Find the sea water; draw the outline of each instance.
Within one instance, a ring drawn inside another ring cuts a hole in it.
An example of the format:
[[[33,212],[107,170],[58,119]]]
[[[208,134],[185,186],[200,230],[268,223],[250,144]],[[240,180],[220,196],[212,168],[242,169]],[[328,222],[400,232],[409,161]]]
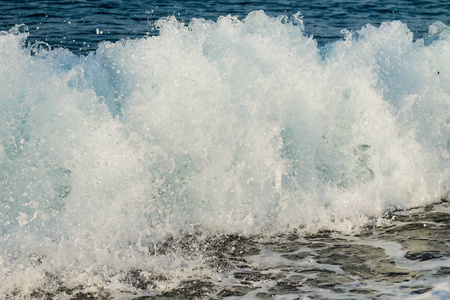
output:
[[[139,297],[217,298],[232,297],[293,299],[304,296],[347,297],[420,296],[442,298],[449,297],[449,219],[448,204],[450,183],[450,34],[447,3],[435,1],[410,7],[386,3],[318,2],[301,10],[290,1],[218,3],[177,2],[161,3],[104,1],[100,4],[36,1],[2,3],[0,50],[0,293],[4,298]]]

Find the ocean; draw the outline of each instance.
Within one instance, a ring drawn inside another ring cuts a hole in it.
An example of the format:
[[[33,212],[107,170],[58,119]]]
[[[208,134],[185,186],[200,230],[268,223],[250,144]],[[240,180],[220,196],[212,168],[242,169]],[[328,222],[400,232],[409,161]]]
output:
[[[450,2],[446,1],[244,1],[88,1],[0,1],[0,299],[450,299],[450,20]]]

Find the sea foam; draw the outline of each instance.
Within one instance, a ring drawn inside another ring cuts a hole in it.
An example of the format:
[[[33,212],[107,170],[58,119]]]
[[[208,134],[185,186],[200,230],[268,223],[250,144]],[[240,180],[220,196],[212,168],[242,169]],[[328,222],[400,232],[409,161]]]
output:
[[[186,25],[171,17],[158,20],[159,35],[114,43],[103,42],[95,52],[80,57],[65,49],[26,45],[27,33],[23,24],[0,34],[0,234],[0,273],[5,283],[0,292],[11,293],[17,281],[25,292],[48,281],[45,274],[59,274],[59,279],[75,286],[80,282],[92,284],[117,283],[116,272],[136,268],[159,269],[165,273],[182,267],[186,274],[208,271],[194,268],[203,260],[198,256],[188,261],[168,255],[152,256],[148,251],[156,242],[199,227],[206,232],[238,233],[244,235],[297,231],[308,233],[331,229],[351,234],[372,223],[386,211],[428,204],[449,196],[450,115],[450,30],[442,23],[431,24],[428,36],[415,40],[405,24],[395,21],[376,27],[369,25],[356,32],[343,31],[343,39],[320,48],[313,37],[304,35],[299,16],[273,18],[260,11],[251,13],[242,21],[229,15],[214,22],[196,18]]]

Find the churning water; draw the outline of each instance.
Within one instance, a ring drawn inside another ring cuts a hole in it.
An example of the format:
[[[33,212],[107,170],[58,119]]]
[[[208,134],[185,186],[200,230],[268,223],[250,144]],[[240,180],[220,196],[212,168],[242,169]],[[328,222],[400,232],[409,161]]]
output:
[[[341,37],[331,41],[336,24],[319,29],[321,39],[313,38],[306,16],[319,12],[320,8],[277,16],[274,2],[263,12],[264,5],[256,2],[204,6],[191,2],[167,7],[155,22],[142,16],[122,25],[119,11],[154,14],[158,5],[139,6],[110,1],[98,6],[101,25],[83,15],[92,7],[83,1],[64,5],[39,1],[43,7],[21,2],[1,5],[12,14],[3,20],[31,19],[25,24],[11,25],[0,33],[0,279],[0,294],[7,298],[127,298],[139,297],[216,298],[232,297],[293,299],[304,296],[334,298],[404,296],[444,298],[450,296],[449,222],[450,138],[450,30],[438,17],[449,8],[438,1],[430,2],[435,14],[417,14],[426,19],[438,19],[413,33],[405,20],[368,24],[351,31],[351,26],[364,22],[364,14],[349,22]],[[50,32],[60,12],[69,11],[60,28],[73,28],[71,39],[58,43]],[[371,18],[385,19],[385,15],[376,6],[365,4]],[[192,8],[199,8],[194,18],[183,21],[179,14],[192,17]],[[340,7],[348,20],[351,5]],[[287,0],[282,2],[285,13],[293,9]],[[112,34],[98,45],[97,41],[108,32]],[[70,10],[79,7],[80,17]],[[53,17],[51,26],[42,21]],[[117,13],[108,13],[114,3]],[[88,27],[89,37],[82,33]],[[117,41],[118,37],[134,37]]]

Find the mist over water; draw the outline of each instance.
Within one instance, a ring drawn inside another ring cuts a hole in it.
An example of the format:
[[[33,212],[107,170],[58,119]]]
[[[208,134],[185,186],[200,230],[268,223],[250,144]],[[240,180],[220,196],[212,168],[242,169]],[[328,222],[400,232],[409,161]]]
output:
[[[100,289],[127,291],[123,278],[128,271],[139,268],[171,279],[167,285],[195,276],[218,277],[201,255],[180,256],[175,253],[151,253],[165,240],[198,231],[206,235],[233,234],[248,236],[296,232],[307,234],[330,230],[352,235],[380,221],[386,212],[426,205],[449,197],[450,114],[450,30],[441,22],[431,23],[426,37],[416,39],[404,22],[383,22],[378,28],[369,24],[357,31],[343,31],[343,39],[320,47],[315,39],[307,35],[300,15],[273,17],[256,10],[243,19],[227,15],[214,21],[195,19],[186,24],[171,16],[155,22],[159,35],[129,40],[99,43],[97,51],[79,56],[67,49],[27,44],[28,31],[24,24],[0,33],[0,223],[0,275],[4,281],[0,293],[29,295],[37,289],[56,290],[61,284],[72,288],[82,284]]]

